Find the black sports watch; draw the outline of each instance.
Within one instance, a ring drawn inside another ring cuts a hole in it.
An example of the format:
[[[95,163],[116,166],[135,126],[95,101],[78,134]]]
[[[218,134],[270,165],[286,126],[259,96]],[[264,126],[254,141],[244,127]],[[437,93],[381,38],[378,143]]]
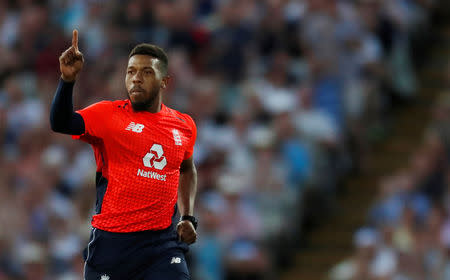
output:
[[[187,215],[183,215],[182,217],[181,215],[180,221],[184,221],[186,220],[191,222],[194,227],[195,231],[197,228],[198,224],[198,220],[193,216]]]

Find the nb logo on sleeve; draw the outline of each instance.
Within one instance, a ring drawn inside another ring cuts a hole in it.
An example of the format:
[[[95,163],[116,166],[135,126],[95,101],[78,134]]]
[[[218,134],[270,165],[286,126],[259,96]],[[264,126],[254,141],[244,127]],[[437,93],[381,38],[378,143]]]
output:
[[[172,257],[171,262],[171,264],[175,264],[173,263],[177,264],[181,263],[181,258],[179,257]]]
[[[131,123],[125,128],[125,130],[132,131],[137,133],[141,133],[144,127],[144,125],[142,124],[137,123],[137,124],[133,122],[129,122]]]

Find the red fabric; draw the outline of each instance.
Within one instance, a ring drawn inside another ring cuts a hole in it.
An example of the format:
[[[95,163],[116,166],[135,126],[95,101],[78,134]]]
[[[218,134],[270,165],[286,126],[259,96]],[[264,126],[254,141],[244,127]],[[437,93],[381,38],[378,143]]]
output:
[[[121,101],[105,101],[94,104],[77,112],[81,114],[85,123],[85,134],[72,137],[90,143],[93,147],[97,164],[97,171],[101,172],[108,181],[107,189],[104,196],[100,214],[94,216],[92,222],[93,227],[112,232],[130,232],[146,230],[158,230],[166,228],[170,225],[177,197],[179,180],[179,169],[182,161],[192,156],[196,135],[196,126],[191,117],[163,105],[159,113],[139,112],[134,112],[128,99]]]

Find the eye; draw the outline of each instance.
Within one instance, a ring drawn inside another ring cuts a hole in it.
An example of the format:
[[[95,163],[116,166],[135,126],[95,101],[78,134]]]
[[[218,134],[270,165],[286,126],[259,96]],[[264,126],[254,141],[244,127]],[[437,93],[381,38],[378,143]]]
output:
[[[127,74],[133,74],[135,72],[132,70],[127,70]]]

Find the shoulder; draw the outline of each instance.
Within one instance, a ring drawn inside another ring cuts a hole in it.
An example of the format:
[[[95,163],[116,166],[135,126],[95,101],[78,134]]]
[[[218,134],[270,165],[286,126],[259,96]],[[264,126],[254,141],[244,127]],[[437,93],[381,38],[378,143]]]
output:
[[[127,100],[122,100],[108,101],[104,100],[106,101],[100,101],[92,104],[88,106],[83,109],[76,111],[84,116],[88,114],[95,114],[99,116],[103,114],[109,113],[113,113],[118,109],[128,109],[126,105],[128,104]]]
[[[128,109],[132,106],[128,106],[129,104],[128,100],[115,100],[111,101],[101,101],[94,104],[91,106],[96,106],[96,107],[105,111],[114,111],[118,109]]]
[[[108,101],[104,100],[92,104],[86,107],[87,108],[104,109],[111,108],[112,106],[113,101]]]
[[[112,102],[110,101],[101,101],[94,103],[82,109],[76,111],[79,113],[83,115],[83,117],[85,117],[91,114],[95,114],[94,115],[103,113],[110,112],[112,107]]]
[[[196,130],[196,126],[194,121],[191,116],[185,113],[182,113],[174,109],[170,108],[166,106],[168,114],[172,115],[174,118],[183,123],[191,130]]]
[[[196,126],[194,121],[191,116],[185,113],[177,112],[178,116],[185,121],[188,126],[192,129],[196,129]]]
[[[124,108],[128,106],[129,106],[129,100],[115,100],[113,101],[109,101],[111,106],[111,107],[116,108]]]

